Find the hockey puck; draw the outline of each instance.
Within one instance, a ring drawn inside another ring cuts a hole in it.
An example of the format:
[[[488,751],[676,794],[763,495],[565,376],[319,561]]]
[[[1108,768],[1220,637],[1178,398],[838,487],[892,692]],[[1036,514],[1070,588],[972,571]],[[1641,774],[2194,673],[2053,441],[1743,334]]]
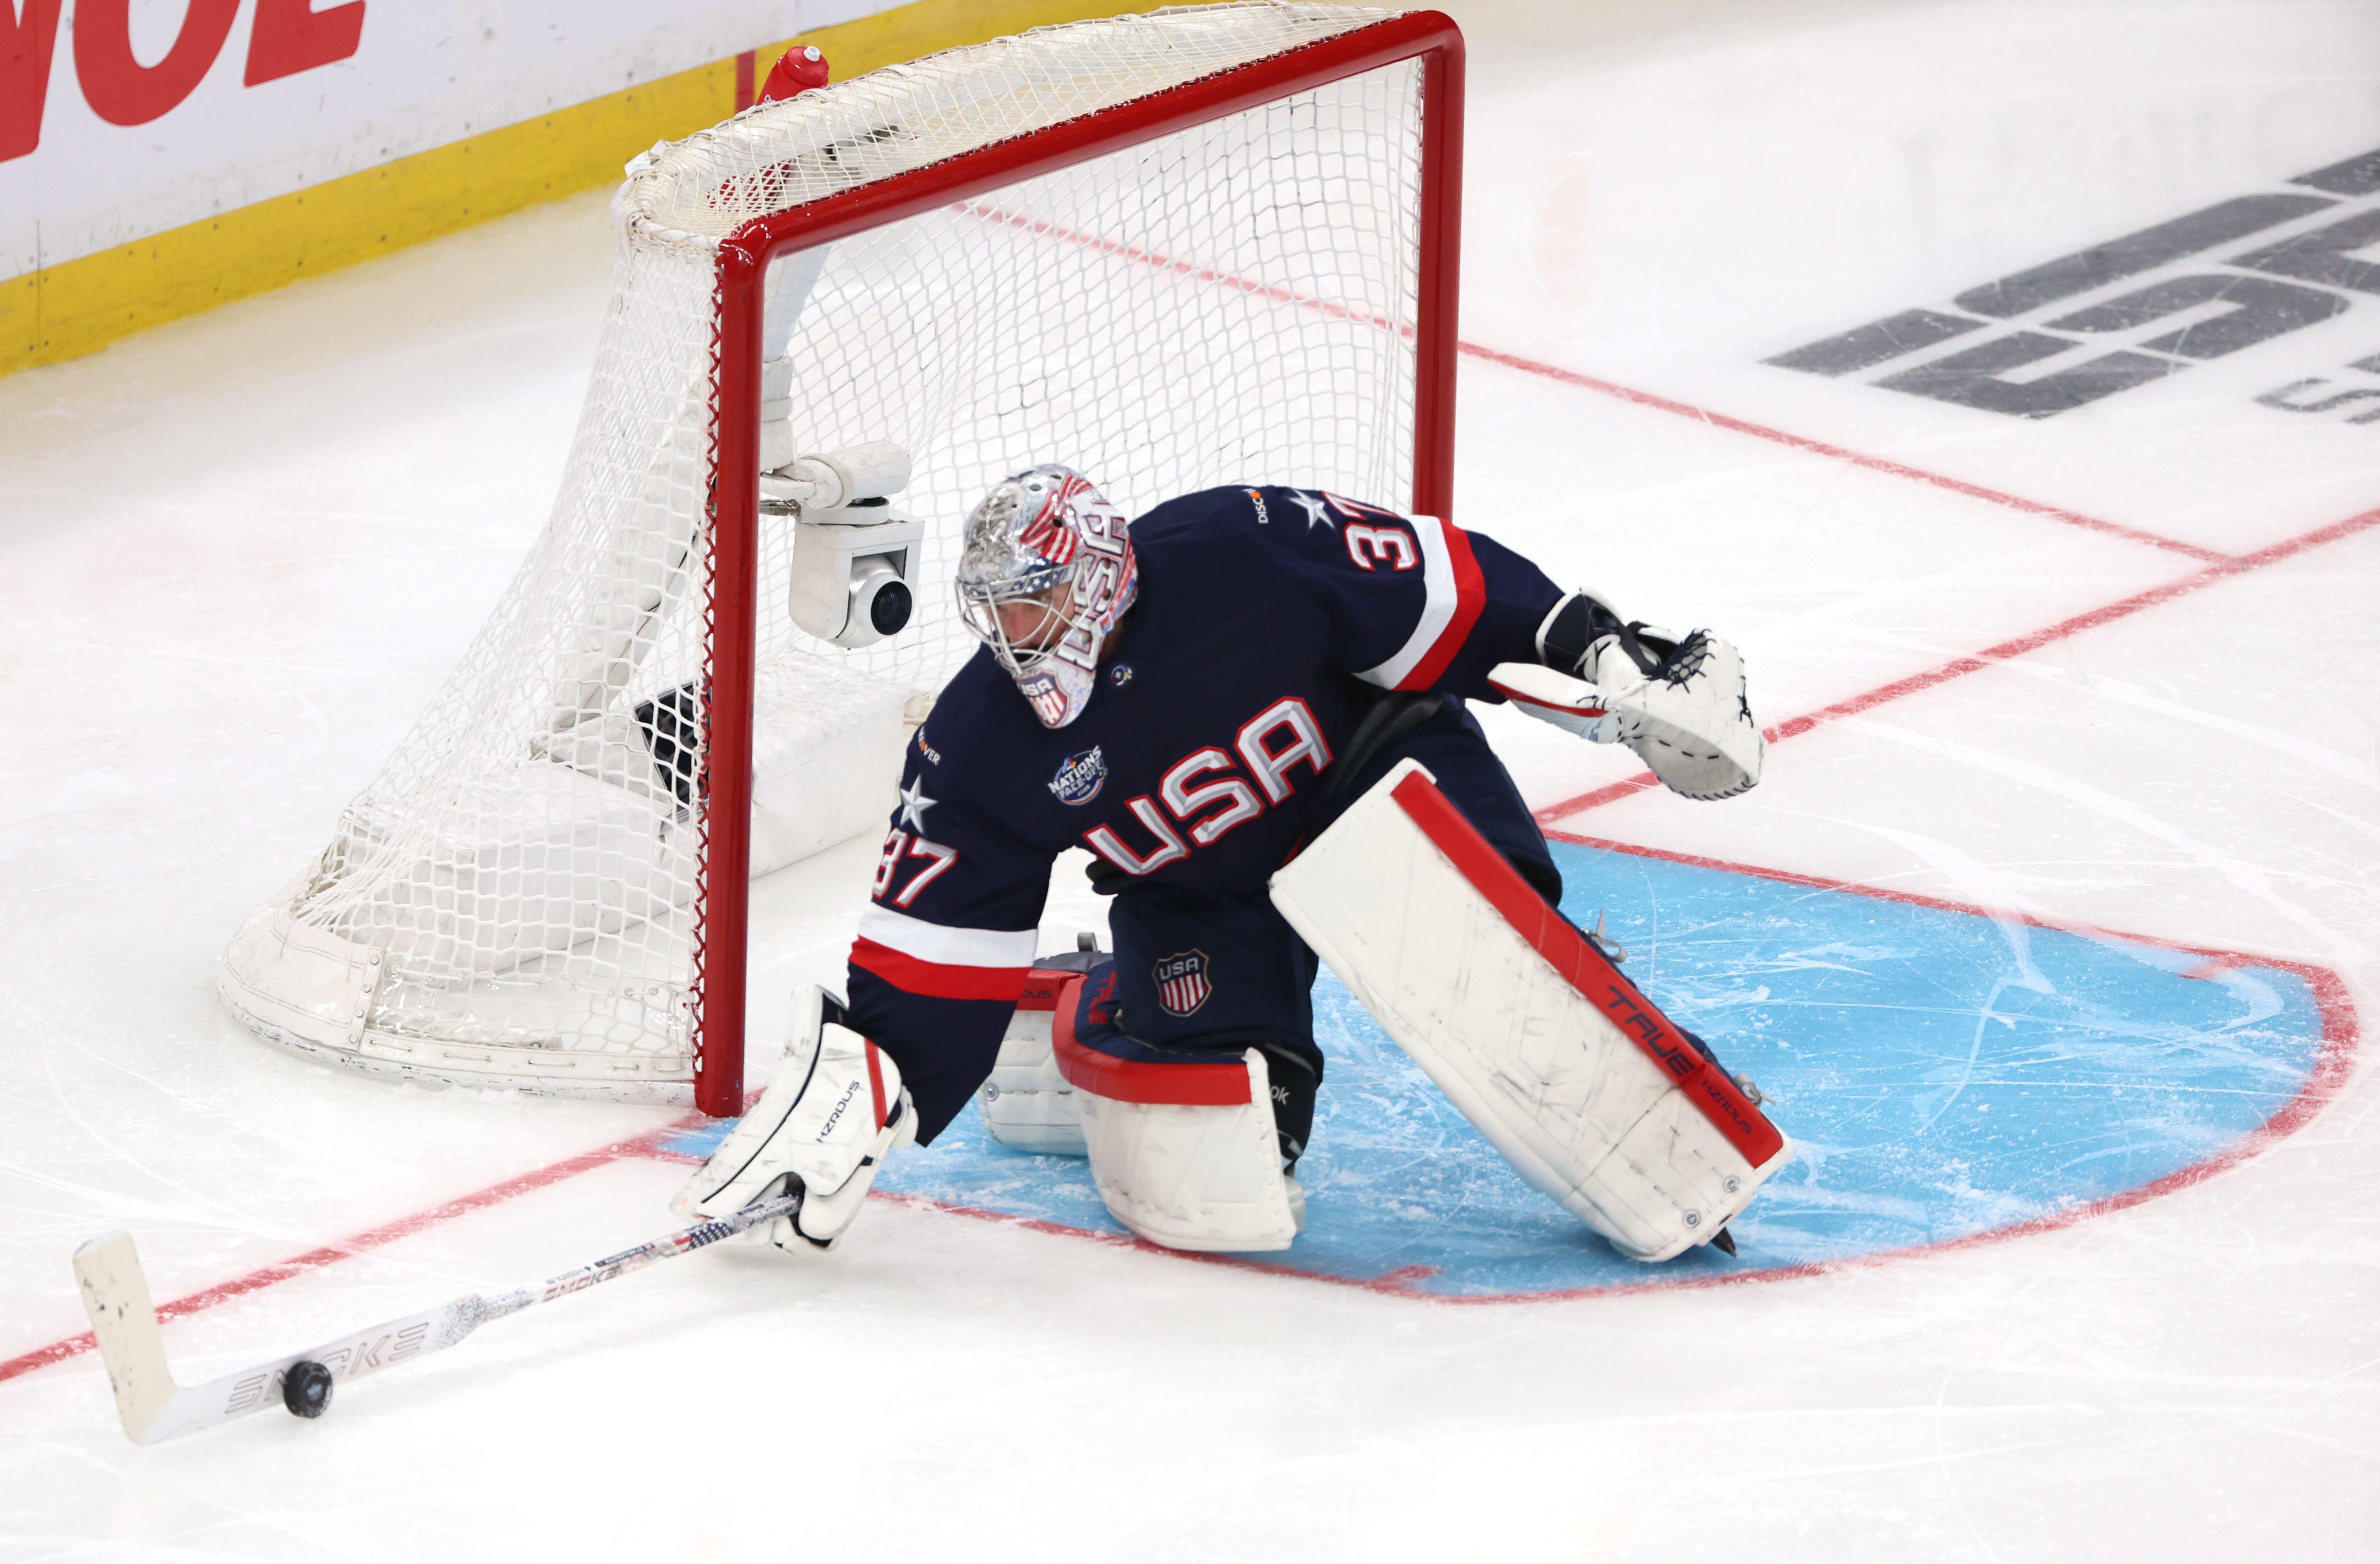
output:
[[[284,1402],[290,1412],[301,1418],[320,1417],[329,1406],[334,1377],[325,1364],[310,1360],[299,1360],[285,1371],[282,1389]]]

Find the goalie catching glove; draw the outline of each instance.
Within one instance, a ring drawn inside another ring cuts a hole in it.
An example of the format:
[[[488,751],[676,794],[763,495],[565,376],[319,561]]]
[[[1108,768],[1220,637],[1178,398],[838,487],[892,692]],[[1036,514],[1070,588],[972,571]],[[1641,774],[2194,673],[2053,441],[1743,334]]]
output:
[[[768,1242],[791,1252],[832,1249],[856,1218],[884,1157],[914,1142],[915,1113],[894,1061],[844,1023],[844,1001],[814,987],[775,1080],[672,1202],[672,1210],[686,1220],[722,1217],[771,1194],[801,1193],[798,1210],[759,1230]]]
[[[1759,782],[1765,757],[1765,738],[1751,714],[1741,656],[1732,643],[1706,630],[1694,630],[1682,637],[1639,623],[1621,624],[1601,601],[1583,592],[1571,594],[1548,615],[1536,638],[1545,665],[1502,662],[1490,671],[1489,684],[1521,710],[1597,743],[1625,743],[1669,789],[1691,799],[1719,799],[1744,793]]]

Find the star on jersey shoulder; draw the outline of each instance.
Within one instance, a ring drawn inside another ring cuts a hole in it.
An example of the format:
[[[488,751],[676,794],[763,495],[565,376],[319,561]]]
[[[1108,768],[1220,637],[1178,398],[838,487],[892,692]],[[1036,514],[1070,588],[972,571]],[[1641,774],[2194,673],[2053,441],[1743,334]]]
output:
[[[1292,500],[1305,512],[1309,532],[1318,524],[1335,529],[1337,524],[1329,516],[1327,503],[1322,496],[1293,490],[1290,491]]]
[[[901,801],[899,819],[902,825],[923,833],[922,816],[925,811],[934,806],[938,802],[924,794],[922,775],[908,785],[899,790]]]

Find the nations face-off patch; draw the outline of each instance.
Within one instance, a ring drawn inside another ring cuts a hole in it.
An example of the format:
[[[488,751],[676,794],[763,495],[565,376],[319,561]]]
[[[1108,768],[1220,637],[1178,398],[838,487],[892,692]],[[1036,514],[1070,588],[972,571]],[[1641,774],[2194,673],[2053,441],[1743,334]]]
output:
[[[1067,757],[1047,785],[1053,795],[1065,805],[1078,806],[1091,802],[1099,793],[1109,773],[1100,747],[1095,746],[1087,750]]]

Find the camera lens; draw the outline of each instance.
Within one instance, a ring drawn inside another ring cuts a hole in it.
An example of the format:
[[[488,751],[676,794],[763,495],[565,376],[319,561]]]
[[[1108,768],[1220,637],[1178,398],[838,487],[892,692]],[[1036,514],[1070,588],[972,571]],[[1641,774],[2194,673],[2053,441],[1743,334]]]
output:
[[[913,605],[912,592],[905,583],[895,577],[880,582],[869,601],[868,610],[870,624],[880,636],[891,636],[903,629],[909,621]]]
[[[843,633],[832,638],[836,644],[849,649],[866,646],[901,631],[911,621],[914,603],[913,593],[895,567],[893,555],[863,555],[851,562],[848,587],[848,607]]]

